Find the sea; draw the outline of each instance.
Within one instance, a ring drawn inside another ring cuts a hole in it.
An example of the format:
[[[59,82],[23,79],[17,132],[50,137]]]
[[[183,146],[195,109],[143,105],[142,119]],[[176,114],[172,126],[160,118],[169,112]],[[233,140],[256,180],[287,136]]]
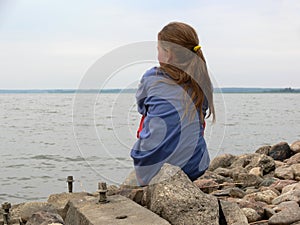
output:
[[[0,93],[0,110],[0,203],[5,202],[18,203],[28,201],[46,201],[49,195],[68,191],[67,176],[73,176],[74,180],[73,187],[74,192],[86,191],[91,192],[97,191],[97,182],[104,182],[119,185],[133,169],[133,163],[130,157],[130,150],[136,140],[136,132],[141,116],[137,113],[134,93]],[[255,152],[260,147],[266,145],[273,145],[282,141],[290,143],[300,139],[300,93],[217,93],[214,95],[217,121],[214,123],[208,118],[205,136],[211,159],[219,155],[227,153],[237,155]]]

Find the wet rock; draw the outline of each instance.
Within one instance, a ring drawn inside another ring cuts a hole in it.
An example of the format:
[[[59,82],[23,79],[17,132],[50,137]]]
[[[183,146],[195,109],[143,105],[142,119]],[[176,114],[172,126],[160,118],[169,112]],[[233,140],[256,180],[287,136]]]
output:
[[[293,142],[290,147],[291,150],[295,153],[300,153],[300,140]]]
[[[295,180],[300,181],[300,163],[296,164],[295,164],[291,166],[292,171],[293,169],[294,178]]]
[[[265,190],[267,191],[258,192],[250,194],[245,195],[244,199],[251,201],[252,200],[264,202],[268,204],[272,204],[272,200],[277,197],[279,196],[274,192],[271,190]]]
[[[272,225],[287,225],[300,221],[300,208],[298,204],[298,203],[292,201],[288,202],[283,202],[277,207],[280,208],[280,211],[274,215],[269,219],[269,224]]]
[[[300,182],[296,183],[295,183],[285,186],[284,188],[283,186],[282,193],[282,194],[286,193],[292,190],[300,189]]]
[[[275,177],[280,178],[278,179],[293,180],[294,178],[294,172],[290,165],[284,165],[286,166],[279,167],[275,169]]]
[[[34,213],[28,221],[27,221],[26,225],[39,225],[64,224],[64,222],[62,218],[59,214],[52,213],[43,211],[39,211],[39,212]]]
[[[212,179],[198,179],[200,180],[195,180],[193,183],[205,193],[209,193],[208,194],[218,189],[219,185],[219,184]]]
[[[226,168],[230,167],[233,161],[235,160],[236,156],[229,154],[223,154],[225,155],[221,155],[216,157],[212,160],[208,169],[208,170],[213,171],[218,168],[220,167],[225,168]]]
[[[256,167],[252,168],[249,172],[249,174],[251,174],[255,175],[259,177],[262,177],[263,176],[263,172],[261,167]]]
[[[77,193],[67,193],[53,194],[49,196],[47,202],[53,206],[57,211],[60,216],[64,219],[65,219],[67,211],[68,211],[68,207],[66,207],[69,200],[74,199],[80,199],[86,196],[87,196],[91,195],[85,192],[79,192]]]
[[[261,218],[261,217],[254,209],[250,208],[243,208],[242,210],[245,216],[247,217],[248,223],[254,222],[262,219]]]
[[[282,189],[286,186],[297,182],[293,180],[279,180],[275,182],[270,186],[270,188],[274,188],[280,192],[282,192]]]
[[[269,155],[269,152],[271,148],[271,146],[267,145],[269,146],[263,146],[256,150],[255,153],[267,155]]]
[[[277,144],[272,146],[270,150],[269,155],[270,156],[275,160],[283,161],[284,160],[289,158],[294,154],[292,150],[291,151],[289,144],[285,142],[281,142]]]
[[[248,223],[247,217],[244,214],[237,204],[233,202],[223,201],[225,200],[220,200],[220,205],[224,216],[226,221],[227,225],[247,225]],[[200,222],[199,224],[201,224]]]
[[[288,159],[287,158],[284,162],[289,165],[300,163],[300,153],[298,153],[294,155]]]
[[[242,173],[238,174],[237,173],[237,177],[233,177],[234,181],[240,183],[242,183],[242,186],[245,187],[255,186],[255,187],[259,186],[259,185],[263,180],[262,178],[252,174]]]
[[[147,187],[147,206],[149,209],[175,225],[184,224],[204,224],[219,225],[219,208],[217,199],[213,196],[205,194],[194,184],[190,180],[184,172],[178,167],[168,164],[164,164],[159,173],[151,181],[152,184]]]
[[[28,221],[31,216],[35,213],[39,212],[40,211],[45,211],[45,212],[57,214],[58,213],[56,208],[51,204],[44,202],[30,202],[26,203],[20,207],[20,216],[23,222],[24,222]]]
[[[300,203],[300,190],[298,189],[294,190],[292,190],[280,195],[280,196],[277,197],[273,199],[272,203],[273,205],[277,205],[283,202],[288,201],[294,201],[298,203],[299,205]]]

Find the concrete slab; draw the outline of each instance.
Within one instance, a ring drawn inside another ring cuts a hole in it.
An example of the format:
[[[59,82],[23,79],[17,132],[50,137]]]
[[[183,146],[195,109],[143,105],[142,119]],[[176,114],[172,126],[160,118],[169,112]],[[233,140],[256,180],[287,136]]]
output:
[[[69,207],[65,221],[66,225],[130,225],[151,225],[155,224],[164,225],[170,225],[170,223],[165,220],[149,210],[139,205],[127,198],[119,195],[112,196],[108,196],[107,198],[109,202],[105,204],[98,204],[98,198],[94,197],[86,197],[83,199],[78,199],[70,200],[68,204]]]

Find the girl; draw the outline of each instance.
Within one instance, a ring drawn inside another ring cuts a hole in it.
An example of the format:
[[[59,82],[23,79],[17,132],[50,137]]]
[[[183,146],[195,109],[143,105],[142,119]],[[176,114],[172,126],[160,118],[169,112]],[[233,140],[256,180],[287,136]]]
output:
[[[136,95],[138,110],[142,117],[139,130],[137,135],[138,139],[131,151],[131,157],[133,158],[137,180],[139,185],[147,185],[158,172],[164,163],[168,163],[178,166],[188,175],[191,180],[195,180],[205,172],[209,165],[210,161],[205,140],[203,136],[205,125],[205,119],[213,115],[213,123],[215,120],[215,113],[213,101],[213,88],[208,73],[205,59],[200,46],[197,34],[193,28],[186,24],[178,22],[172,22],[164,27],[158,34],[158,59],[160,66],[152,68],[145,73],[142,78]]]

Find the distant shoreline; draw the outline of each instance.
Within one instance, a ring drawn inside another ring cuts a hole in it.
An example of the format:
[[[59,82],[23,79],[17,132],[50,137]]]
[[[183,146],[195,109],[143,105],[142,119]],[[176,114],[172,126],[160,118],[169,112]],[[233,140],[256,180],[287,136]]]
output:
[[[119,93],[135,93],[137,89],[104,89],[100,90],[94,89],[86,89],[82,90],[74,89],[0,89],[0,94],[51,94],[51,93],[55,94],[59,94],[86,93],[112,93],[110,94]],[[296,93],[300,93],[300,89],[286,88],[236,88],[232,87],[234,88],[215,88],[214,91],[216,93],[238,93],[236,94],[243,93]]]

